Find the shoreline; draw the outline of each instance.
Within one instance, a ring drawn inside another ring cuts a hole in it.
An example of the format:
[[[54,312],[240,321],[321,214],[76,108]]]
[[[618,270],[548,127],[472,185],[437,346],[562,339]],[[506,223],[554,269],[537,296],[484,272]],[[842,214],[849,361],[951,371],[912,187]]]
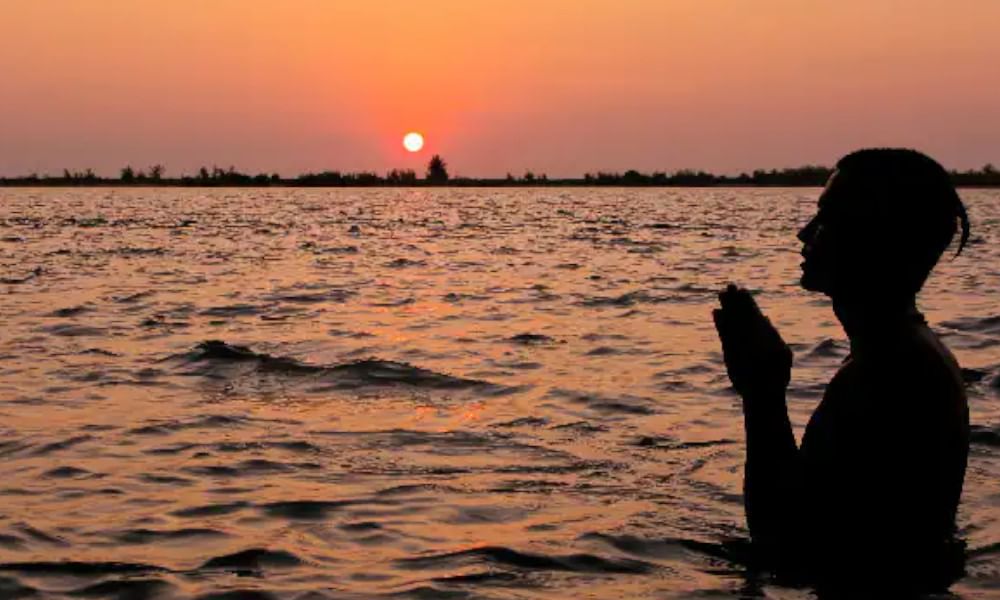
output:
[[[518,183],[473,181],[465,182],[418,184],[307,184],[292,182],[268,183],[244,183],[218,184],[167,182],[133,184],[117,182],[71,183],[47,183],[7,182],[0,180],[0,188],[15,188],[30,189],[53,188],[186,188],[194,189],[231,188],[259,189],[270,188],[330,189],[339,188],[371,188],[424,189],[463,188],[510,188],[529,189],[552,188],[653,188],[696,189],[727,188],[742,189],[823,188],[825,184],[796,184],[792,183],[770,184],[736,183],[696,184],[637,184],[615,183],[604,184],[580,181],[550,181],[546,183]],[[993,184],[969,184],[955,183],[957,189],[977,189],[990,190],[1000,188],[1000,182]]]

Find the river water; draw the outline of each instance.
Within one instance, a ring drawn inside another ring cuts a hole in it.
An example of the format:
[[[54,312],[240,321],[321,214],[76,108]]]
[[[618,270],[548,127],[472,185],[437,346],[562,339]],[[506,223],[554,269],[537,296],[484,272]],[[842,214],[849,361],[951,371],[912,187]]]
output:
[[[0,189],[0,597],[129,598],[668,598],[811,597],[812,592],[764,581],[724,555],[723,542],[746,537],[741,498],[743,443],[740,401],[728,388],[710,315],[719,286],[734,280],[751,288],[797,354],[788,404],[798,436],[847,349],[826,299],[798,289],[799,244],[793,235],[813,212],[819,189],[349,189],[132,189]],[[969,547],[968,574],[951,589],[965,599],[1000,594],[1000,309],[1000,192],[966,190],[974,241],[957,260],[943,260],[921,298],[925,313],[966,368],[974,432],[959,525]]]

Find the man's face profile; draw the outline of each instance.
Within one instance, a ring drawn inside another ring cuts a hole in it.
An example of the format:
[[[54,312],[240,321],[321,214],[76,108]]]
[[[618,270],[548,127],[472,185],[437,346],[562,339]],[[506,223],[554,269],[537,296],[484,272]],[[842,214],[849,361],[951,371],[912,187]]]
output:
[[[800,283],[804,289],[828,294],[834,289],[837,278],[837,264],[842,258],[844,225],[841,220],[834,217],[842,212],[844,201],[841,197],[845,191],[842,182],[843,176],[840,171],[834,171],[819,199],[817,212],[813,217],[799,232],[796,237],[804,243],[801,252],[804,259],[801,265],[802,272]]]

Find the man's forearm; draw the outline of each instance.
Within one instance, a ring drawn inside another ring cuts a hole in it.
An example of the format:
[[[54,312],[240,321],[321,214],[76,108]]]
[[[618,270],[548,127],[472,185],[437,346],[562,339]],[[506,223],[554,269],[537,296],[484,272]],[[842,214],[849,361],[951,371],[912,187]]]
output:
[[[744,394],[744,407],[746,438],[746,462],[744,488],[746,514],[751,535],[755,541],[770,545],[784,545],[788,532],[793,525],[799,487],[799,460],[798,451],[787,413],[783,391],[763,394]]]
[[[747,392],[743,394],[743,409],[748,452],[751,446],[766,450],[768,454],[773,453],[779,456],[787,454],[792,455],[798,453],[787,412],[784,390],[776,392]]]

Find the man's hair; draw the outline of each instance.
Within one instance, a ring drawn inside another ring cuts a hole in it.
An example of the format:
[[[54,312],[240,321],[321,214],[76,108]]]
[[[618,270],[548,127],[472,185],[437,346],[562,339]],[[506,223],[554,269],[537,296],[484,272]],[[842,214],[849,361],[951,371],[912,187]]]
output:
[[[912,149],[876,148],[852,152],[838,161],[837,169],[845,175],[853,197],[865,204],[865,214],[876,221],[867,225],[875,227],[895,258],[901,259],[900,283],[914,293],[918,291],[953,238],[959,222],[962,229],[957,256],[969,240],[970,228],[967,213],[947,171],[937,162],[924,154]]]

